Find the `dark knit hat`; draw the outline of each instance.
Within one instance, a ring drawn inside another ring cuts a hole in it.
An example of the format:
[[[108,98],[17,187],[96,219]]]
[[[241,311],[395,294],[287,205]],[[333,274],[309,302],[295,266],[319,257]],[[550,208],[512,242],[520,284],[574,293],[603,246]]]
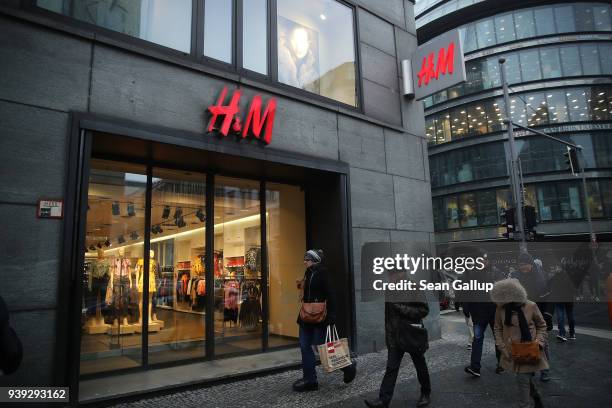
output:
[[[304,256],[304,260],[307,260],[315,263],[319,263],[322,261],[323,257],[323,251],[320,249],[311,249],[306,252]]]
[[[518,264],[532,264],[533,262],[533,258],[530,254],[526,252],[523,252],[519,255],[518,260]]]

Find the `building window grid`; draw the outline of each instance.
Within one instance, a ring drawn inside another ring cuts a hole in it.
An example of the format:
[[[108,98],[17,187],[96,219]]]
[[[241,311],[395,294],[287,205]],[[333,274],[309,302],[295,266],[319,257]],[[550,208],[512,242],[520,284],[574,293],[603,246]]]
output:
[[[543,92],[539,91],[513,94],[511,98],[511,118],[518,123],[534,126],[567,122],[596,121],[603,121],[612,119],[607,99],[612,97],[612,87],[608,86],[592,87],[583,87],[561,88]],[[454,107],[426,117],[427,129],[426,133],[430,144],[439,144],[466,137],[481,135],[506,129],[503,123],[503,100],[500,96]],[[564,92],[563,105],[549,103],[549,99],[555,97],[559,98],[562,90]],[[442,123],[447,124],[443,128]],[[477,120],[482,117],[482,121]]]
[[[280,86],[286,86],[278,78],[277,69],[272,65],[278,65],[278,55],[274,55],[276,38],[271,38],[277,23],[269,15],[276,15],[276,10],[271,10],[278,0],[265,0],[268,17],[266,20],[267,30],[266,49],[267,55],[265,59],[269,62],[266,75],[242,66],[243,57],[237,54],[243,51],[243,38],[239,35],[244,27],[242,21],[238,21],[239,14],[238,10],[243,10],[243,2],[249,0],[229,0],[231,7],[231,48],[229,62],[226,57],[220,59],[204,54],[205,44],[204,25],[206,2],[214,0],[190,0],[192,15],[189,22],[190,31],[189,40],[192,46],[184,48],[175,47],[156,41],[99,24],[74,17],[75,1],[69,1],[58,0],[44,1],[32,0],[27,3],[29,7],[54,14],[59,14],[62,20],[95,27],[96,30],[111,31],[113,36],[123,37],[128,41],[142,41],[150,44],[150,46],[164,48],[166,52],[187,55],[201,63],[215,67],[229,67],[235,72],[249,73]],[[356,6],[341,0],[327,0],[332,3],[350,8],[351,17],[351,27],[353,39],[351,45],[354,49],[354,73],[351,75],[355,85],[355,91],[354,104],[348,104],[342,100],[288,85],[291,88],[302,94],[307,94],[318,99],[323,99],[348,106],[352,108],[361,109],[361,89],[359,85],[358,52],[356,46],[359,42],[356,27]],[[271,23],[275,27],[270,27]]]
[[[466,228],[481,227],[501,226],[501,212],[509,206],[511,197],[508,188],[497,188],[464,192],[443,196],[433,197],[433,203],[436,232]],[[533,205],[536,209],[538,222],[580,221],[586,220],[582,184],[574,180],[549,183],[538,183],[526,185],[526,204]],[[612,191],[612,179],[587,180],[587,187],[589,191],[589,205],[594,219],[612,219],[612,194],[608,193],[607,187]],[[492,216],[491,206],[496,207],[496,217]],[[469,203],[474,203],[472,208]]]

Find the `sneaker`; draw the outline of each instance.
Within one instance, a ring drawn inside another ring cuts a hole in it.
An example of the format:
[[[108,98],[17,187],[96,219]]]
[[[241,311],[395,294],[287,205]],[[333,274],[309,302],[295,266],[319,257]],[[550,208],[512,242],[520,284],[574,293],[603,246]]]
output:
[[[505,371],[503,367],[499,366],[497,366],[495,372],[497,374],[501,374]]]
[[[559,334],[559,335],[556,336],[558,340],[562,342],[566,342],[568,340],[567,337],[564,336]]]
[[[575,334],[570,334],[569,339],[570,340],[576,340],[576,338]]]
[[[469,343],[467,345],[467,350],[471,350],[472,349],[472,345],[473,344]]]
[[[314,391],[318,390],[318,383],[307,383],[303,380],[302,379],[297,381],[293,384],[293,390],[297,392],[303,392]]]
[[[470,374],[474,376],[475,377],[479,377],[481,376],[480,372],[481,371],[476,369],[471,367],[472,366],[466,366],[464,370],[465,372]]]
[[[366,406],[370,408],[388,408],[389,405],[379,400],[364,400]]]
[[[540,380],[543,382],[547,382],[551,380],[551,379],[550,375],[548,371],[542,371],[540,375]]]

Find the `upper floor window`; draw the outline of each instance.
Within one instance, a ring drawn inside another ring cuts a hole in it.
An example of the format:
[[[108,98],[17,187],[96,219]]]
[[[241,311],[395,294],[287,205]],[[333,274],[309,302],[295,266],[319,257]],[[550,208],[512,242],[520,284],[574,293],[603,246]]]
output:
[[[167,47],[213,63],[219,62],[234,70],[243,70],[265,76],[272,80],[352,106],[357,106],[356,63],[354,21],[354,9],[334,0],[313,0],[306,2],[298,0],[82,0],[37,0],[37,6],[100,27]],[[192,17],[192,10],[199,10],[198,15]],[[270,6],[275,4],[278,9],[270,11]],[[270,34],[275,29],[277,34],[274,39]],[[278,17],[270,23],[270,15]]]
[[[277,21],[278,65],[278,80],[283,83],[351,105],[356,107],[355,66],[355,58],[353,20],[353,9],[332,0],[313,0],[306,2],[299,0],[278,0]]]
[[[186,53],[190,53],[191,45],[192,0],[175,0],[171,1],[159,0],[37,0],[37,6],[92,24],[114,31],[151,42]]]

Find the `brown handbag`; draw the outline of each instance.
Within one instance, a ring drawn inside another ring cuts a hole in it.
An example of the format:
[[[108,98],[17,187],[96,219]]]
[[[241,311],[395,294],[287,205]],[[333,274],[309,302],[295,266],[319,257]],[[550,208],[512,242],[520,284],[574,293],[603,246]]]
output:
[[[514,342],[514,340],[511,344],[511,352],[512,358],[516,363],[521,364],[536,364],[540,359],[540,350],[539,345],[537,341],[525,342]]]
[[[324,321],[327,315],[326,302],[314,302],[312,303],[302,303],[300,311],[300,318],[302,322],[307,323],[316,324],[320,323]]]
[[[327,314],[326,302],[302,302],[299,314],[301,321],[305,323],[316,324],[323,322],[326,318]],[[310,298],[310,287],[314,274],[314,272],[309,281],[309,289],[308,293]],[[302,284],[302,292],[303,290],[303,282]],[[303,291],[302,294],[303,297]]]

